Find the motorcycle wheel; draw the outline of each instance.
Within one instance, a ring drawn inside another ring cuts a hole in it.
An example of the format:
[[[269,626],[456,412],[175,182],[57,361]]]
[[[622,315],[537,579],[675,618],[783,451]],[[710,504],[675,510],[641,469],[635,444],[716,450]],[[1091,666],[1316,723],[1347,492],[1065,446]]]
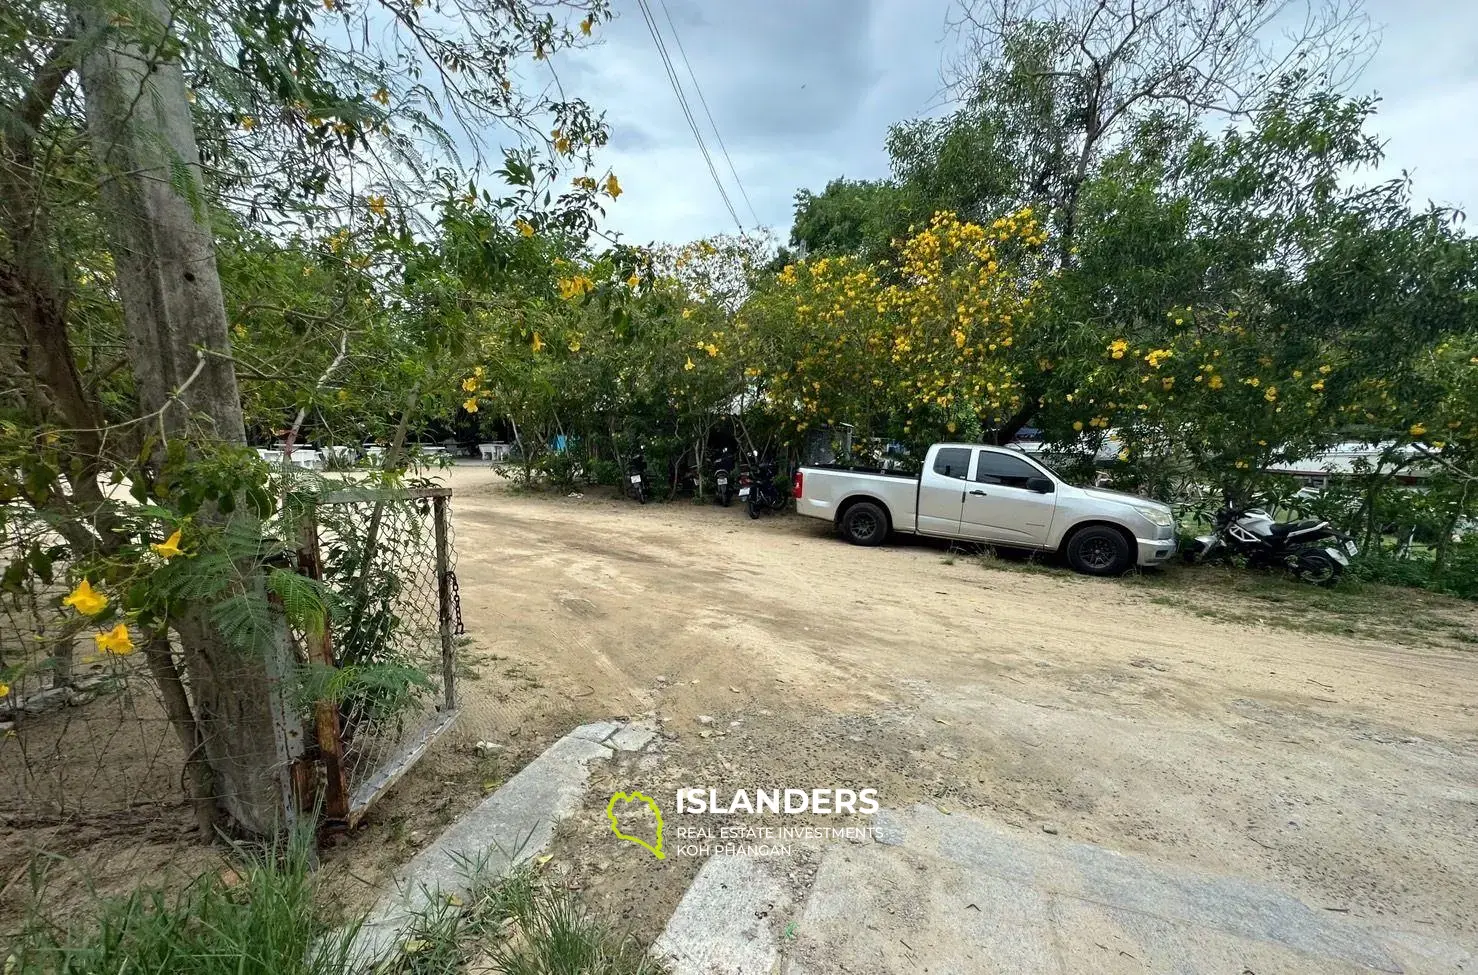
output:
[[[747,513],[751,519],[758,519],[760,515],[760,511],[758,503],[752,490],[750,497],[747,502]]]
[[[637,486],[636,497],[639,503],[644,505],[647,500],[644,483]]]
[[[1337,582],[1343,570],[1340,564],[1324,552],[1315,550],[1302,552],[1297,555],[1292,570],[1295,577],[1301,581],[1319,586],[1331,586]]]
[[[722,507],[729,507],[732,499],[728,489],[724,488],[719,493],[719,501]]]

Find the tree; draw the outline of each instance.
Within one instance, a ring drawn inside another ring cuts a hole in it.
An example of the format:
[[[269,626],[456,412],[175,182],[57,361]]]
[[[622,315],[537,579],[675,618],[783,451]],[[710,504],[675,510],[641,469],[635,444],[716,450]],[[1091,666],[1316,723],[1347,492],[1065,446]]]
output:
[[[245,401],[268,430],[297,427],[334,392],[332,378],[372,363],[414,409],[445,353],[461,354],[469,333],[438,313],[457,304],[413,265],[431,222],[417,204],[429,197],[480,199],[498,218],[498,241],[589,230],[599,197],[619,194],[615,177],[579,176],[564,190],[554,181],[605,142],[605,127],[581,100],[522,95],[510,82],[515,58],[540,58],[591,33],[605,7],[593,4],[464,2],[456,19],[430,16],[418,4],[237,2],[171,9],[156,0],[99,0],[10,7],[0,60],[0,320],[8,339],[0,348],[0,495],[15,540],[2,580],[10,592],[46,593],[56,561],[76,586],[48,659],[20,661],[67,678],[71,639],[86,625],[118,625],[97,635],[99,648],[126,654],[142,643],[188,757],[191,791],[201,826],[263,836],[279,826],[281,776],[264,688],[282,685],[263,649],[269,562],[292,542],[264,529],[287,488],[246,450]],[[526,141],[501,155],[502,198],[476,188],[488,125],[506,125]],[[277,273],[287,263],[334,284],[338,304],[322,315]],[[132,484],[133,503],[115,502],[100,488],[103,479]],[[223,289],[216,263],[217,233],[225,240],[228,289]],[[343,313],[346,299],[379,313],[371,323]],[[251,348],[253,335],[295,337]],[[243,397],[237,377],[263,384]],[[255,354],[244,364],[232,337]]]

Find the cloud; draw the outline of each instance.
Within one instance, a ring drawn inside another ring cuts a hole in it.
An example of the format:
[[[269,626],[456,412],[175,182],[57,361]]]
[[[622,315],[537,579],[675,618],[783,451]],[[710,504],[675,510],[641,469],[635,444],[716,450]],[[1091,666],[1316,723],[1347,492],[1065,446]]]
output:
[[[876,178],[889,171],[883,141],[889,124],[937,109],[949,0],[754,0],[744,3],[650,0],[650,5],[738,219],[747,228],[759,223],[787,236],[796,189],[819,188],[834,177]],[[566,90],[607,111],[613,139],[598,161],[618,173],[626,192],[608,210],[606,225],[632,242],[679,241],[736,229],[675,97],[636,0],[616,0],[617,19],[598,28],[599,45],[560,55],[554,63]],[[1478,75],[1470,50],[1478,29],[1478,4],[1454,4],[1440,0],[1372,0],[1367,10],[1384,31],[1383,44],[1352,90],[1380,92],[1384,99],[1374,127],[1387,141],[1387,159],[1375,178],[1411,171],[1416,198],[1456,204],[1472,201],[1478,162],[1478,136],[1469,125],[1478,96]],[[739,192],[682,60],[685,52],[754,211]],[[669,13],[683,48],[672,41]]]

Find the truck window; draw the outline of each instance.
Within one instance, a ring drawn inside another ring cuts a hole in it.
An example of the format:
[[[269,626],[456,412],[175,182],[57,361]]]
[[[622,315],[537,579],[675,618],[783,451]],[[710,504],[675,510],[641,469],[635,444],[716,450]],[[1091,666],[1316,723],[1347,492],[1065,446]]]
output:
[[[959,448],[952,447],[939,449],[936,454],[933,465],[934,472],[941,475],[963,480],[968,476],[971,452],[970,448]]]
[[[981,483],[994,484],[1019,488],[1026,488],[1028,479],[1044,477],[1041,472],[1025,460],[1005,454],[988,451],[981,451],[974,480]]]

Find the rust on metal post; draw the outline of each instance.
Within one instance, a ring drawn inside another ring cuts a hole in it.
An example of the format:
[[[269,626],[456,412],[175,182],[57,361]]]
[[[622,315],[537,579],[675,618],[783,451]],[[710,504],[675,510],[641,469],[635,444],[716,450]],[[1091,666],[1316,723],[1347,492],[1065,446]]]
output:
[[[324,770],[323,827],[326,831],[341,831],[348,828],[350,816],[349,792],[338,703],[330,700],[317,700],[314,705],[314,723],[319,755]],[[304,505],[298,532],[298,573],[318,581],[322,580],[322,568],[319,550],[315,502]],[[331,630],[326,621],[320,632],[305,634],[309,663],[331,668],[335,667]]]
[[[455,648],[452,630],[452,600],[450,578],[450,562],[447,502],[447,496],[437,495],[432,498],[438,592],[438,613],[442,659],[444,708],[449,713],[456,709],[455,678]]]

